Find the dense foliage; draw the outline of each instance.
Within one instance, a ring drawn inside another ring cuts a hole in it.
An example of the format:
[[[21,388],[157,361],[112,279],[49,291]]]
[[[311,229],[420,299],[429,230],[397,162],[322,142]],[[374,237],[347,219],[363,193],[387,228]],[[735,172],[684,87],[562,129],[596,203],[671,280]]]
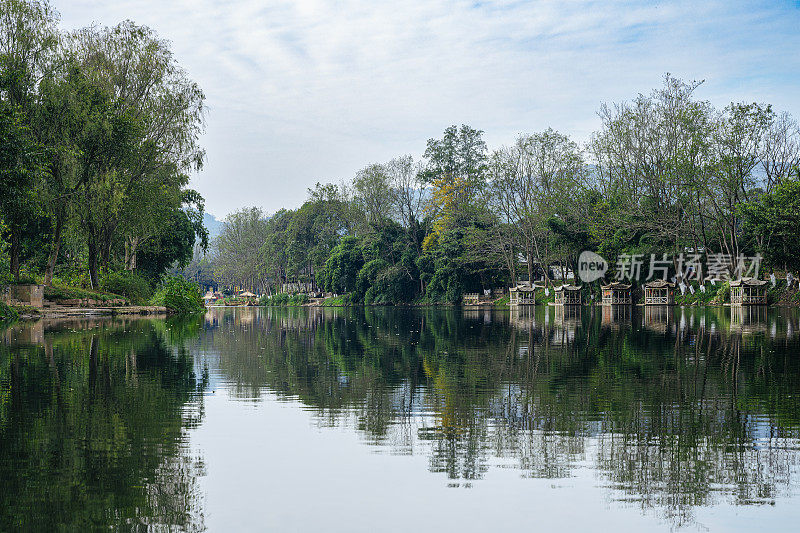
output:
[[[101,288],[106,292],[124,296],[135,303],[145,303],[151,298],[153,291],[149,281],[145,278],[135,273],[126,271],[110,273],[102,279]]]
[[[197,143],[203,127],[204,94],[178,65],[167,42],[150,29],[127,21],[112,27],[92,26],[74,31],[59,30],[59,15],[46,0],[0,0],[0,269],[18,280],[30,275],[49,285],[54,282],[96,290],[108,287],[140,300],[148,297],[153,285],[172,264],[191,261],[194,244],[207,245],[207,233],[202,223],[203,198],[188,188],[189,173],[202,167],[204,152]]]
[[[0,323],[9,322],[16,320],[19,316],[16,310],[12,308],[0,300]]]
[[[177,276],[166,276],[162,280],[153,297],[152,302],[154,305],[166,307],[170,311],[183,314],[197,313],[202,312],[205,308],[199,286],[193,282]]]
[[[576,268],[577,256],[585,249],[599,252],[612,262],[611,278],[617,256],[639,254],[645,264],[652,255],[673,257],[669,275],[677,273],[679,254],[695,251],[732,257],[763,255],[762,270],[800,270],[800,240],[797,236],[800,189],[800,130],[795,120],[765,104],[732,104],[721,110],[693,96],[700,83],[686,83],[667,75],[662,88],[624,103],[600,107],[601,127],[583,147],[554,129],[519,136],[514,144],[489,151],[480,131],[467,126],[447,128],[440,139],[429,139],[422,162],[407,156],[363,168],[349,183],[320,185],[310,190],[308,199],[298,210],[282,210],[270,216],[255,208],[230,214],[209,266],[220,283],[264,293],[325,292],[359,303],[459,302],[463,295],[508,286],[524,279],[549,283]]]

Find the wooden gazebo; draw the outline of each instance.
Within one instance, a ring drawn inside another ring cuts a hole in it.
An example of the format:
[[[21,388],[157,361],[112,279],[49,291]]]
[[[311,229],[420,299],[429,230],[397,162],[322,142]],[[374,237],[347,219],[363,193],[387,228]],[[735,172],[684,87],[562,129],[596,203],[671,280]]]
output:
[[[644,284],[644,305],[674,305],[674,284],[664,280],[658,280],[654,280]]]
[[[730,281],[731,299],[731,305],[767,305],[766,290],[767,281],[750,278],[740,278],[742,279]]]
[[[632,304],[632,296],[631,285],[618,282],[613,282],[607,285],[601,286],[602,292],[602,305],[628,305]]]
[[[566,284],[554,288],[554,300],[556,305],[582,305],[582,296],[581,292],[582,286],[578,286]]]
[[[535,294],[536,286],[524,285],[518,285],[514,287],[509,288],[509,305],[513,306],[518,305],[535,305]]]

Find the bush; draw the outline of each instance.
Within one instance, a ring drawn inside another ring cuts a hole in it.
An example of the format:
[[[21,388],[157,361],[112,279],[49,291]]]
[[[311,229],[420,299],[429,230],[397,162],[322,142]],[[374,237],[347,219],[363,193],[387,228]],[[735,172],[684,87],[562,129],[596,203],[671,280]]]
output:
[[[161,282],[152,299],[153,305],[163,306],[172,311],[178,313],[198,313],[204,311],[205,307],[200,288],[196,283],[189,281],[177,276],[171,277],[164,277]]]
[[[301,306],[308,303],[310,299],[308,295],[304,293],[300,293],[292,296],[289,299],[288,305],[293,306]]]
[[[335,297],[330,297],[323,300],[322,305],[324,307],[337,307],[348,306],[352,304],[351,297],[350,293],[347,294],[339,295]]]
[[[18,313],[12,308],[3,302],[0,302],[0,323],[9,322],[13,321],[19,318]]]
[[[264,306],[301,306],[308,303],[310,300],[307,294],[301,293],[290,295],[286,293],[281,293],[268,297],[262,297],[259,301],[259,305]]]
[[[78,269],[70,268],[59,272],[58,274],[53,276],[52,281],[52,285],[59,285],[69,287],[85,288],[90,286],[90,282],[87,270],[85,269]]]
[[[0,276],[0,285],[25,284],[38,284],[36,277],[23,271],[20,274],[18,281],[14,279],[10,272],[3,272]]]
[[[104,302],[110,300],[120,299],[121,295],[101,293],[74,287],[68,287],[55,284],[49,286],[45,286],[44,293],[45,299],[53,301],[76,299],[92,299]]]
[[[135,273],[127,271],[110,273],[101,281],[101,287],[104,291],[121,295],[136,303],[142,303],[148,301],[152,295],[152,289],[149,282],[143,277]]]

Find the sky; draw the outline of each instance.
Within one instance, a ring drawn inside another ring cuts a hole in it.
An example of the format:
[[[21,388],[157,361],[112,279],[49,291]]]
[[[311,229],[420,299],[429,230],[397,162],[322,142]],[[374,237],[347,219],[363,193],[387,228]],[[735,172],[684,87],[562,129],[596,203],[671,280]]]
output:
[[[659,87],[666,72],[685,80],[705,80],[695,95],[722,108],[732,101],[765,102],[800,119],[800,1],[725,1],[625,2],[564,0],[499,1],[261,0],[50,0],[61,15],[62,29],[73,29],[93,24],[112,26],[125,19],[151,27],[171,42],[176,59],[207,95],[206,131],[201,141],[208,154],[204,169],[192,177],[192,186],[206,198],[206,210],[219,218],[245,206],[260,206],[268,212],[300,206],[315,183],[349,180],[360,168],[405,154],[421,156],[428,138],[439,137],[450,124],[467,124],[482,131],[490,149],[512,143],[517,135],[553,128],[583,143],[600,124],[597,112],[601,104],[628,100]]]

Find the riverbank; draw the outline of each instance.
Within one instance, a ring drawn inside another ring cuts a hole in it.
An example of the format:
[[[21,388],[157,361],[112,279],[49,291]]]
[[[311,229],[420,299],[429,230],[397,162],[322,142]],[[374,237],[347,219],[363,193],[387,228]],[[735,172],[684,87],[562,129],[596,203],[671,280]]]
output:
[[[100,316],[134,315],[153,316],[165,316],[169,314],[169,310],[163,306],[124,306],[102,307],[78,307],[56,306],[37,308],[26,306],[15,306],[14,308],[18,314],[18,320],[37,320],[45,318],[93,317]]]

